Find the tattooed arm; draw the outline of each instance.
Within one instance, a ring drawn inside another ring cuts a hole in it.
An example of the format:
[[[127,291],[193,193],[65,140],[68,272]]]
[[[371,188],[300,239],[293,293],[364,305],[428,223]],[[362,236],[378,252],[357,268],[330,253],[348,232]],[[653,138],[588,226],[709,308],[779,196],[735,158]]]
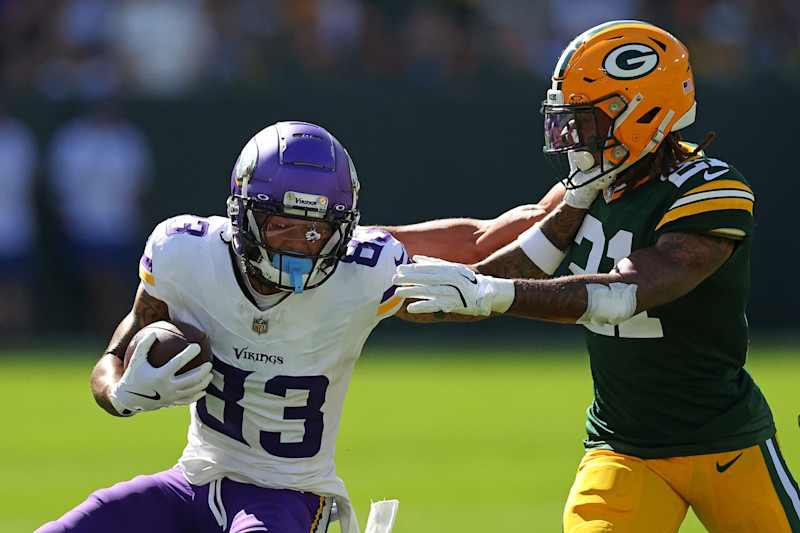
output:
[[[118,325],[104,354],[93,369],[91,380],[91,390],[98,405],[113,415],[119,415],[108,400],[108,394],[111,386],[117,382],[122,375],[122,365],[126,349],[133,336],[143,327],[156,321],[169,319],[168,307],[164,302],[149,295],[140,284],[135,299],[132,310]]]
[[[534,264],[516,243],[511,243],[475,265],[475,269],[480,273],[491,276],[507,278],[521,278],[534,279],[547,277],[547,275]],[[559,249],[564,251],[568,250],[587,212],[586,210],[574,208],[563,202],[540,222],[540,227],[545,236]]]
[[[587,308],[587,285],[591,283],[606,285],[616,282],[637,285],[635,314],[673,301],[687,294],[724,264],[734,250],[736,242],[730,239],[697,234],[669,233],[661,237],[654,247],[638,250],[619,262],[613,270],[606,274],[592,274],[569,276],[545,280],[515,280],[515,298],[507,314],[560,322],[573,323],[583,315]]]

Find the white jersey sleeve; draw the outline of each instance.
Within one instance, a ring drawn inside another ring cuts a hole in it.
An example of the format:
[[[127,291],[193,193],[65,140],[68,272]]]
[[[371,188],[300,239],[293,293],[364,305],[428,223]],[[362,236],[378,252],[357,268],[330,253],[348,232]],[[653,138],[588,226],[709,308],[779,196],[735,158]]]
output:
[[[184,260],[186,254],[203,253],[203,249],[210,251],[208,244],[210,239],[220,239],[220,232],[225,230],[224,220],[218,217],[206,218],[186,214],[174,217],[159,223],[148,238],[139,266],[139,277],[144,283],[144,287],[148,294],[169,304],[176,299],[180,299],[181,284],[175,282],[178,278],[195,274],[196,269]]]
[[[404,300],[395,295],[396,286],[391,282],[398,265],[410,263],[410,259],[402,243],[383,230],[359,228],[355,231],[348,245],[346,254],[342,262],[376,270],[370,278],[376,280],[376,286],[366,288],[367,296],[372,297],[380,292],[380,298],[376,311],[376,317],[380,320],[394,315],[400,308]]]

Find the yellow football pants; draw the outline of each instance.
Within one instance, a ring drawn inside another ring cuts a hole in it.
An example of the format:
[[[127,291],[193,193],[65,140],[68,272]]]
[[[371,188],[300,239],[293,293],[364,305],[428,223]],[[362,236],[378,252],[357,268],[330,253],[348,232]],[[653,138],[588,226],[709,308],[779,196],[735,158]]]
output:
[[[563,528],[564,533],[677,533],[690,505],[708,531],[714,533],[769,533],[800,532],[800,502],[797,485],[785,464],[776,439],[772,437],[762,444],[735,451],[703,455],[647,460],[604,450],[591,450],[586,453],[580,465],[564,511]]]

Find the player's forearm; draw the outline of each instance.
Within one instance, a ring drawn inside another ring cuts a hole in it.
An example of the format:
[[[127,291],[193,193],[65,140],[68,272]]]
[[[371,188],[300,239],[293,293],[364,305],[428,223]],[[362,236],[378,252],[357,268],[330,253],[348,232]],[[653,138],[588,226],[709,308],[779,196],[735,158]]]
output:
[[[131,310],[118,325],[103,356],[94,367],[91,378],[91,390],[97,404],[109,413],[115,416],[122,416],[114,407],[109,398],[112,387],[118,383],[123,373],[123,359],[127,348],[134,335],[145,325],[161,320],[169,320],[169,311],[166,303],[151,296],[146,292],[142,284],[140,284]]]
[[[518,316],[563,323],[589,322],[605,317],[628,317],[634,314],[672,301],[685,294],[699,282],[699,276],[695,276],[690,284],[686,270],[680,262],[666,260],[655,247],[639,251],[623,260],[609,273],[603,273],[567,276],[549,279],[514,279],[514,302],[506,313]],[[613,320],[609,322],[603,319],[602,323],[618,323]],[[623,292],[629,288],[633,289],[623,296]]]
[[[93,370],[91,377],[91,389],[95,400],[98,405],[110,414],[117,416],[121,416],[112,405],[109,399],[109,394],[113,385],[118,382],[122,374],[122,360],[114,354],[107,353],[98,361]]]
[[[401,226],[376,226],[375,228],[390,232],[394,237],[402,242],[410,256],[423,255],[464,263],[473,263],[485,257],[478,246],[478,242],[487,221],[468,218],[454,218],[452,219],[442,219]]]
[[[114,408],[109,399],[109,394],[113,385],[118,382],[123,373],[122,362],[126,348],[132,337],[140,327],[140,318],[141,312],[137,311],[137,305],[134,303],[134,308],[118,325],[103,356],[98,361],[93,370],[90,383],[93,396],[97,404],[111,415],[121,416],[119,412]]]
[[[537,279],[546,277],[555,270],[573,241],[587,211],[573,208],[561,202],[557,208],[548,214],[538,223],[538,227],[541,232],[540,237],[545,244],[545,248],[552,248],[551,254],[559,254],[555,260],[541,261],[542,251],[529,247],[525,248],[533,255],[533,259],[520,245],[521,241],[513,242],[475,265],[475,269],[480,273],[496,277],[511,278]],[[544,271],[538,264],[552,263],[552,270]],[[529,232],[519,238],[524,240]]]
[[[554,246],[565,252],[569,250],[581,225],[587,213],[587,210],[574,208],[562,202],[541,221],[540,226],[543,233]]]
[[[466,264],[472,264],[484,259],[494,252],[513,242],[518,235],[543,218],[547,213],[547,208],[536,204],[518,206],[507,211],[494,219],[486,220],[470,218],[460,218],[442,219],[401,226],[377,226],[376,228],[386,230],[403,243],[410,256],[424,255]]]
[[[515,290],[514,301],[506,314],[561,323],[575,323],[587,312],[588,298],[586,286],[590,283],[608,284],[613,281],[607,275],[594,275],[596,276],[564,277],[541,280],[514,280]]]
[[[401,226],[373,226],[377,229],[381,229],[390,233],[405,246],[409,256],[424,255],[460,262],[473,263],[481,258],[477,246],[477,241],[484,221],[466,218],[452,218],[448,219],[434,220]]]
[[[474,265],[474,269],[479,273],[495,277],[514,279],[537,279],[547,277],[547,274],[535,265],[519,246],[513,243],[496,252],[486,259]]]
[[[543,280],[515,280],[514,300],[507,313],[527,317],[559,322],[574,322],[580,319],[589,321],[607,316],[622,318],[672,302],[687,294],[710,276],[725,263],[735,248],[734,241],[724,238],[692,234],[671,233],[662,237],[656,246],[638,250],[622,260],[608,274],[591,274]]]

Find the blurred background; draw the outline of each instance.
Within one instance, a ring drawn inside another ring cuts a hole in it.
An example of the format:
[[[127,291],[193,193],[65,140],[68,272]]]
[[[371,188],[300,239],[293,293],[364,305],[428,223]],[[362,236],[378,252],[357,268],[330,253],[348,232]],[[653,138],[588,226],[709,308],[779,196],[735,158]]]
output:
[[[322,124],[341,140],[353,157],[362,182],[361,206],[364,224],[399,224],[452,216],[491,218],[513,206],[538,200],[554,181],[541,153],[542,121],[538,111],[554,64],[565,44],[587,28],[611,19],[641,19],[668,29],[688,46],[696,77],[698,120],[683,136],[699,142],[712,129],[718,135],[707,152],[740,168],[756,191],[756,237],[752,257],[753,287],[749,316],[754,333],[771,339],[795,334],[800,317],[800,289],[793,267],[799,264],[793,200],[800,197],[797,165],[800,80],[800,2],[791,0],[282,0],[0,0],[0,344],[104,342],[130,307],[137,282],[137,262],[148,233],[163,218],[182,213],[223,214],[231,169],[241,147],[256,131],[279,120],[304,120]],[[433,335],[577,336],[574,329],[505,317],[475,325],[414,326],[388,320],[374,335],[388,340],[424,330]]]

